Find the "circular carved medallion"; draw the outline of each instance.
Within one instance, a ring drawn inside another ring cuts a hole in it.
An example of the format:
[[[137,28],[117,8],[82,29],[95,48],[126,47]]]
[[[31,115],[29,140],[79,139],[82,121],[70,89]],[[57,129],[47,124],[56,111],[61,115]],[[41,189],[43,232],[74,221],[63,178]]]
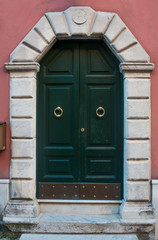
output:
[[[75,9],[74,15],[73,13],[72,20],[77,24],[82,24],[86,22],[88,17],[88,15],[86,11],[82,9],[77,9],[76,11]]]

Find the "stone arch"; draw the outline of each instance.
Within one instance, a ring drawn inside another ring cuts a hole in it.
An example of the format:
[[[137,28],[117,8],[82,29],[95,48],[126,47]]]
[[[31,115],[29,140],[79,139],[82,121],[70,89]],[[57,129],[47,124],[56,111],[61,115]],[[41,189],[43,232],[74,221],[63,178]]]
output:
[[[120,60],[120,62],[149,62],[149,56],[142,47],[130,31],[117,14],[108,12],[96,12],[89,7],[71,7],[63,12],[54,12],[46,13],[33,28],[21,42],[13,52],[11,55],[11,62],[38,62],[45,54],[50,48],[57,39],[66,38],[75,38],[79,37],[90,38],[102,37],[109,46],[110,48]]]
[[[16,216],[23,218],[23,224],[27,217],[36,217],[39,213],[39,209],[36,200],[36,187],[35,183],[36,177],[35,171],[36,155],[36,91],[36,74],[39,70],[39,60],[46,54],[57,39],[85,39],[89,38],[91,39],[102,38],[111,50],[120,61],[120,70],[123,74],[124,82],[124,124],[125,128],[124,135],[124,187],[124,198],[121,207],[121,214],[122,222],[129,224],[137,224],[139,219],[141,224],[153,224],[153,210],[149,203],[150,201],[150,168],[151,164],[150,157],[151,153],[150,146],[150,74],[154,67],[148,55],[136,39],[117,14],[106,12],[96,12],[89,7],[72,7],[63,12],[46,13],[21,42],[12,53],[10,57],[10,62],[5,64],[6,68],[10,73],[10,80],[11,86],[10,90],[11,96],[10,100],[11,110],[10,116],[11,120],[11,182],[10,201],[6,208],[4,222],[11,223],[16,223]],[[150,215],[145,213],[150,212]]]

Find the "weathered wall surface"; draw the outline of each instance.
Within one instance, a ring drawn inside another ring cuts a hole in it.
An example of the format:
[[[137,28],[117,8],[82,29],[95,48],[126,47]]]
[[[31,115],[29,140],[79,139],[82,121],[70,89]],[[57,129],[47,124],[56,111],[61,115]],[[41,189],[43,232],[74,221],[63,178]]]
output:
[[[158,97],[157,90],[158,92],[158,54],[158,32],[157,28],[158,16],[157,12],[158,6],[158,1],[154,0],[150,1],[146,0],[105,0],[64,0],[60,1],[56,0],[29,0],[25,1],[17,0],[12,1],[8,0],[0,0],[0,5],[1,9],[0,14],[0,55],[0,121],[7,121],[7,150],[0,153],[0,178],[9,178],[10,150],[9,104],[9,75],[4,67],[4,62],[8,62],[10,54],[18,44],[26,35],[43,15],[47,12],[62,11],[71,6],[89,6],[98,11],[116,12],[121,18],[150,56],[152,61],[155,65],[155,69],[151,75],[152,81],[151,91],[152,105],[152,178],[158,178],[158,163],[157,159],[158,151],[158,109],[157,105]]]

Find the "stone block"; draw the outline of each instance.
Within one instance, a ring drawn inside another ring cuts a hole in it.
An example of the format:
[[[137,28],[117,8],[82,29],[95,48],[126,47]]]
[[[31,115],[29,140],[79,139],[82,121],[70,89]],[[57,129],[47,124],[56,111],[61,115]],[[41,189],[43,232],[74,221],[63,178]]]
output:
[[[96,13],[96,12],[89,7],[81,7],[77,8],[75,7],[71,7],[63,13],[65,14],[67,21],[67,23],[69,27],[70,31],[70,35],[75,36],[89,36],[90,34],[92,25],[95,19]]]
[[[9,179],[0,179],[0,219],[4,212],[4,209],[9,199]]]
[[[49,21],[51,26],[52,26],[53,31],[55,32],[56,36],[68,36],[69,34],[69,32],[67,24],[65,17],[66,16],[62,13],[64,12],[55,12],[53,13],[49,12],[51,13],[46,13],[46,16]]]
[[[27,160],[21,159],[15,160],[16,159],[12,160],[11,161],[11,177],[15,179],[17,178],[24,179],[32,179],[34,177],[33,174],[34,172],[33,165],[32,161],[34,160]]]
[[[115,15],[106,32],[105,31],[105,36],[108,40],[110,42],[114,41],[117,36],[125,29],[126,29],[126,27],[122,20],[120,18],[116,13]]]
[[[10,56],[10,61],[13,62],[36,62],[36,61],[41,54],[39,52],[35,51],[21,43],[12,53]]]
[[[62,215],[69,215],[71,212],[71,215],[85,215],[89,216],[91,215],[95,216],[104,215],[110,215],[119,214],[120,208],[120,203],[121,201],[116,203],[111,201],[107,202],[101,200],[101,201],[97,200],[93,201],[90,200],[90,201],[76,200],[68,200],[68,202],[65,202],[64,204],[63,200],[59,200],[53,201],[53,204],[48,203],[50,202],[45,202],[45,200],[39,200],[40,208],[41,215],[42,214],[47,214]],[[71,204],[68,203],[70,203],[69,201],[71,201]]]
[[[126,138],[129,139],[141,139],[150,138],[150,121],[149,119],[145,119],[139,120],[133,119],[131,120],[127,120],[126,123]]]
[[[150,116],[150,101],[149,99],[141,100],[143,99],[136,100],[128,99],[127,102],[127,118],[149,118]]]
[[[124,61],[127,62],[150,62],[150,58],[149,56],[139,43],[136,43],[138,44],[132,46],[124,51],[123,51],[120,53],[119,54]]]
[[[31,200],[35,198],[35,192],[34,194],[35,189],[35,185],[33,180],[12,180],[11,183],[11,199],[29,199]]]
[[[148,160],[144,161],[128,161],[127,164],[127,168],[126,175],[128,180],[149,180],[150,178],[150,170],[151,172],[150,165],[150,161]]]
[[[139,226],[144,224],[145,225],[153,225],[155,220],[155,212],[153,207],[150,203],[136,202],[127,202],[123,201],[121,206],[120,209],[121,219],[120,219],[124,226],[125,225],[135,225]]]
[[[33,99],[12,99],[11,102],[11,117],[15,118],[16,117],[21,117],[26,118],[30,117],[30,118],[34,116],[35,114],[35,107],[34,105],[35,103]]]
[[[110,22],[114,16],[114,14],[113,13],[97,12],[96,18],[91,31],[91,35],[99,35],[99,36],[104,34],[106,31],[108,27]],[[104,23],[104,24],[101,23],[105,22]]]
[[[125,82],[125,89],[127,99],[128,97],[133,98],[145,98],[150,97],[150,80],[148,79],[141,79],[129,78],[131,79],[126,79]],[[140,90],[141,88],[141,92]]]
[[[53,31],[53,30],[50,25],[46,17],[44,15],[35,26],[35,28],[42,36],[48,43],[52,42],[56,37]]]
[[[136,78],[140,78],[141,81],[141,79],[145,79],[145,78],[150,80],[150,73],[149,72],[145,72],[134,70],[136,71],[130,71],[132,72],[129,71],[128,73],[128,71],[123,74],[124,75],[124,79],[130,78],[134,79],[134,78],[138,79]]]
[[[127,194],[126,192],[127,201],[150,201],[150,185],[149,181],[137,182],[127,181]]]
[[[122,31],[113,43],[112,45],[116,50],[118,52],[123,51],[121,50],[125,49],[131,45],[138,42],[136,40],[135,38],[131,32],[126,28],[124,31]]]
[[[127,140],[126,143],[127,144],[126,159],[149,159],[150,157],[150,141],[148,140],[141,140],[137,141],[131,140]]]
[[[5,217],[3,218],[5,222],[9,222],[8,221],[9,218],[12,222],[17,223],[17,222],[22,224],[26,221],[30,224],[34,224],[34,227],[37,223],[37,218],[36,218],[39,214],[39,207],[37,201],[23,200],[10,200],[7,205],[6,209],[5,210]]]
[[[155,239],[153,237],[153,240],[157,240],[158,240],[158,217],[155,221]],[[151,238],[151,240],[152,240],[152,239]]]
[[[10,79],[15,78],[36,78],[36,71],[32,70],[28,71],[22,70],[20,71],[11,71],[10,74]]]
[[[13,119],[15,118],[11,119],[11,136],[14,138],[34,138],[36,135],[35,125],[35,121],[32,119]]]
[[[33,139],[12,139],[11,146],[11,154],[12,158],[33,158],[35,153],[35,140]]]
[[[153,179],[152,182],[152,202],[154,207],[156,211],[157,219],[158,217],[158,180],[157,179]]]
[[[35,78],[11,78],[10,81],[11,84],[10,89],[11,97],[34,97],[36,93],[36,82]]]
[[[158,181],[157,179],[153,179],[152,182],[152,202],[153,206],[155,209],[156,216],[155,229],[155,240],[157,240],[158,238]]]
[[[154,68],[154,64],[153,63],[139,62],[140,63],[133,62],[135,63],[129,62],[122,62],[124,63],[120,63],[120,67],[119,65],[121,73],[131,72],[135,71],[133,72],[139,72],[139,71],[143,74],[145,72],[151,73],[152,72]]]
[[[27,34],[28,35],[24,38],[23,43],[25,43],[36,51],[39,51],[41,53],[44,51],[48,44],[46,42],[39,34],[38,32],[33,29]]]

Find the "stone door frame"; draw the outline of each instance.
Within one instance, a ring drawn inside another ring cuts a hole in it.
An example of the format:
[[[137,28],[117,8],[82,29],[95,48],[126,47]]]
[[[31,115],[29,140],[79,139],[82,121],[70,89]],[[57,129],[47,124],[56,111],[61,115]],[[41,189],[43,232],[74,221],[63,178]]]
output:
[[[38,204],[36,201],[36,80],[36,75],[40,68],[39,61],[49,50],[58,39],[103,39],[105,43],[120,61],[120,71],[123,75],[124,81],[124,198],[121,207],[121,212],[122,222],[127,223],[135,222],[139,221],[145,224],[151,222],[152,214],[144,215],[139,213],[148,209],[153,214],[151,205],[149,207],[151,191],[150,178],[151,159],[150,136],[150,74],[154,67],[148,55],[118,15],[114,13],[104,12],[97,12],[89,7],[71,7],[63,12],[54,12],[46,13],[20,43],[12,53],[10,57],[10,62],[5,64],[6,69],[10,72],[10,110],[11,132],[11,183],[10,200],[6,208],[5,215],[7,217],[17,216],[13,210],[19,209],[19,203],[22,209],[18,211],[18,216],[29,217],[36,217],[38,214]]]

